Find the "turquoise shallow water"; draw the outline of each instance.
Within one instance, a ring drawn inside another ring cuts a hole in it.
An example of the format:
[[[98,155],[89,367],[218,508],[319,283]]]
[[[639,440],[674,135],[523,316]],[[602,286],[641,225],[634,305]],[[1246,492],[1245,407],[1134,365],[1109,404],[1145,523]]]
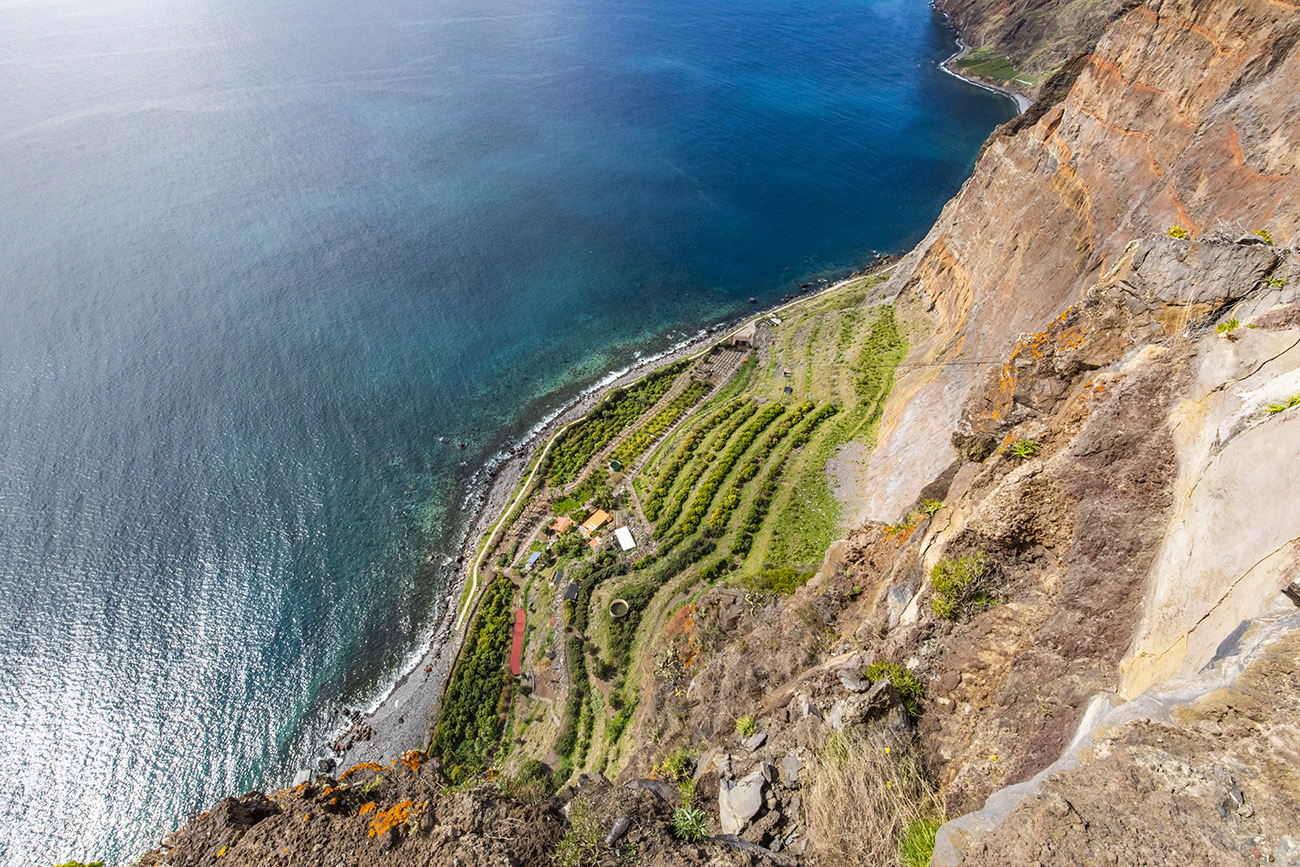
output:
[[[284,783],[331,725],[333,702],[363,703],[380,692],[440,611],[471,472],[599,376],[744,308],[750,294],[770,302],[812,276],[832,273],[915,242],[968,173],[980,143],[1011,105],[936,70],[953,37],[924,3],[880,0],[430,2],[131,0],[43,0],[0,7],[0,567],[0,865],[124,858],[223,794]]]

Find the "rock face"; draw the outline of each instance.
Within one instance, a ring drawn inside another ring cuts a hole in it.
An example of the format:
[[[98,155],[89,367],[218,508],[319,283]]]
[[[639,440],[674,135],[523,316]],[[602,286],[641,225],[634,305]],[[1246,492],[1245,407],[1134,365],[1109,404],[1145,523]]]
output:
[[[1130,8],[1110,25],[1057,104],[1040,104],[989,141],[973,174],[921,244],[901,262],[887,294],[897,295],[899,309],[929,319],[934,331],[914,345],[885,413],[866,483],[874,495],[858,519],[891,522],[958,456],[949,436],[981,383],[970,363],[1000,362],[1022,335],[1038,332],[1119,262],[1130,242],[1180,224],[1194,238],[1221,230],[1235,237],[1266,228],[1280,248],[1294,242],[1300,229],[1300,171],[1300,57],[1295,38],[1300,9],[1270,0],[1160,0]],[[949,358],[965,364],[931,366]]]

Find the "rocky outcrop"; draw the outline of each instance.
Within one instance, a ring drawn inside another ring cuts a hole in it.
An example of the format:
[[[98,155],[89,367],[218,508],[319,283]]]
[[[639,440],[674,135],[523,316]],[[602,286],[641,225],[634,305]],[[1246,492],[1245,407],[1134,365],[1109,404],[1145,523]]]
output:
[[[1205,671],[1114,708],[1100,703],[1067,754],[1032,780],[996,794],[983,809],[947,824],[939,831],[933,866],[1088,863],[1090,858],[1123,864],[1213,865],[1251,863],[1300,864],[1300,770],[1300,615],[1291,610],[1277,617],[1265,617],[1252,624]]]

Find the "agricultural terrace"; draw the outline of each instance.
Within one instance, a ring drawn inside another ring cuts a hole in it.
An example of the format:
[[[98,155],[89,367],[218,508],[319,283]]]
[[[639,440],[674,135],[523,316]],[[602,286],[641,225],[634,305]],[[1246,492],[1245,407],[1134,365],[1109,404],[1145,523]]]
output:
[[[793,592],[818,568],[830,543],[843,532],[841,511],[827,477],[827,461],[848,442],[871,446],[908,339],[891,306],[869,302],[872,287],[884,278],[869,275],[758,321],[752,349],[718,345],[709,353],[655,372],[628,388],[612,392],[582,421],[566,430],[538,471],[542,481],[493,551],[498,576],[490,587],[513,587],[513,601],[502,609],[491,592],[479,609],[436,729],[433,749],[463,770],[493,764],[511,774],[531,758],[544,760],[548,784],[557,789],[578,769],[615,774],[628,762],[629,729],[643,691],[660,688],[655,661],[646,658],[646,648],[669,617],[717,583],[741,584],[756,592]],[[517,604],[526,611],[523,675],[508,684],[497,625]],[[577,527],[598,509],[613,518],[586,538]],[[615,527],[628,527],[637,547],[625,552],[612,542]],[[495,669],[478,663],[493,652],[499,655]],[[538,780],[538,765],[529,763],[529,780]],[[496,736],[495,753],[482,747]]]

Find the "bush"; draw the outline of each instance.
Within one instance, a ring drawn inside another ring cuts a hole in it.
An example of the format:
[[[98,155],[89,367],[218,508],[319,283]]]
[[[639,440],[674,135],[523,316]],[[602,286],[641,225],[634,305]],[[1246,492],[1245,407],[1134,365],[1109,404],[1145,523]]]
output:
[[[1280,413],[1296,406],[1300,405],[1300,395],[1295,395],[1280,403],[1269,404],[1265,409],[1265,412],[1271,415]]]
[[[682,806],[675,809],[672,815],[673,834],[680,840],[691,843],[698,843],[707,836],[708,828],[708,816],[702,809],[690,806]]]
[[[1233,317],[1225,322],[1219,323],[1215,328],[1216,333],[1225,334],[1233,333],[1241,324],[1237,318]]]
[[[757,729],[756,721],[753,714],[747,714],[740,717],[736,720],[736,730],[737,734],[743,737],[749,737],[755,734]]]
[[[761,572],[750,576],[746,576],[745,583],[752,589],[759,592],[770,592],[791,595],[800,587],[807,583],[816,573],[812,572],[800,572],[790,567],[780,567]]]
[[[1169,237],[1179,239],[1187,239],[1189,235],[1188,230],[1179,225],[1173,225],[1168,228],[1165,233]]]
[[[1005,447],[1003,451],[1007,454],[1022,459],[1026,459],[1037,453],[1039,447],[1037,443],[1032,440],[1026,439],[1016,439]]]
[[[991,590],[987,556],[981,552],[971,556],[960,558],[943,558],[931,569],[932,611],[943,619],[956,620],[974,607],[992,604],[997,601]]]
[[[909,715],[914,718],[920,717],[921,711],[920,701],[924,698],[925,689],[924,684],[908,670],[897,663],[881,661],[874,663],[863,671],[863,676],[873,681],[887,679],[895,689]]]
[[[587,801],[579,799],[573,802],[569,809],[567,829],[557,845],[554,860],[562,867],[594,867],[598,864],[605,849],[599,821]]]

